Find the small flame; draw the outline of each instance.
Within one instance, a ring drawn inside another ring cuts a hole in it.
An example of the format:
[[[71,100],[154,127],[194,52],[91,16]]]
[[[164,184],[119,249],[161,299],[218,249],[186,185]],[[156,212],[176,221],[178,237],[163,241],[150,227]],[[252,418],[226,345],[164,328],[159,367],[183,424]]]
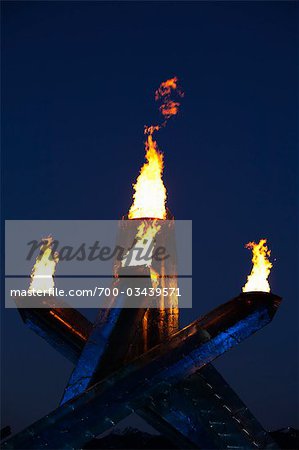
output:
[[[158,224],[156,220],[153,220],[152,224],[146,221],[142,221],[138,228],[136,236],[136,239],[141,240],[141,239],[145,240],[150,240],[154,239],[157,233],[161,228],[160,224]]]
[[[146,266],[151,268],[152,260],[152,256],[154,248],[153,243],[155,240],[156,235],[161,228],[156,219],[150,223],[145,220],[139,224],[135,238],[135,243],[128,251],[124,257],[122,261],[122,266]],[[140,252],[138,251],[142,250],[142,253],[138,255],[138,259],[136,259],[136,251]],[[147,254],[147,258],[146,260],[143,258],[144,254]],[[154,270],[153,275],[154,277]]]
[[[253,266],[250,274],[247,278],[247,282],[242,289],[243,292],[261,291],[266,292],[270,292],[270,287],[268,279],[272,265],[268,258],[271,253],[266,244],[267,240],[262,238],[259,242],[260,243],[250,242],[244,246],[252,251],[252,260]]]
[[[42,240],[42,244],[40,248],[40,253],[32,270],[31,275],[31,281],[30,285],[29,290],[36,290],[49,291],[54,288],[54,278],[53,278],[58,260],[59,260],[57,252],[53,252],[52,243],[53,245],[53,239],[50,235]]]
[[[162,105],[158,108],[167,121],[172,116],[177,114],[180,104],[178,101],[173,101],[171,98],[172,91],[176,91],[177,96],[183,97],[184,93],[180,89],[178,86],[178,80],[177,76],[172,78],[161,83],[161,84],[155,93],[155,101],[162,101]]]
[[[144,131],[147,136],[145,144],[146,153],[145,157],[146,161],[142,167],[136,182],[133,186],[135,191],[133,197],[133,202],[128,215],[129,219],[144,218],[166,219],[166,199],[167,195],[165,186],[162,178],[164,165],[163,160],[163,155],[159,150],[157,143],[153,138],[153,133],[166,125],[168,119],[177,113],[180,103],[171,99],[171,95],[174,90],[181,98],[183,95],[182,91],[177,87],[178,79],[175,77],[161,83],[155,94],[155,100],[162,102],[160,110],[165,120],[161,125],[156,125],[146,126]]]
[[[151,223],[146,223],[144,220],[139,226],[137,232],[136,237],[144,246],[146,245],[150,246],[155,240],[157,233],[161,230],[161,225],[155,220]],[[157,274],[155,270],[151,266],[152,262],[153,246],[151,252],[149,255],[150,260],[146,264],[150,269],[151,279],[153,284],[157,285],[158,283]]]

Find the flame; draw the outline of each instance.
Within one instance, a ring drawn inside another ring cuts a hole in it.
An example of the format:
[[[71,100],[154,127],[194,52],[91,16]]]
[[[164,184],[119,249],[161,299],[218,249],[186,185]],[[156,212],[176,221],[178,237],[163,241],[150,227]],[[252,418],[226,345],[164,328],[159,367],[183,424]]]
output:
[[[271,253],[266,244],[267,240],[262,238],[259,242],[260,243],[250,242],[244,246],[252,251],[252,260],[253,266],[250,274],[247,278],[247,282],[242,289],[243,292],[262,291],[266,292],[270,292],[270,287],[268,279],[272,265],[268,258]]]
[[[156,235],[161,228],[156,219],[151,222],[144,220],[138,225],[137,232],[135,237],[134,244],[128,251],[125,255],[122,261],[122,266],[142,266],[151,267],[152,261],[152,256],[154,248],[152,243],[155,239]],[[142,249],[142,253],[136,261],[135,250],[139,250]],[[147,254],[147,259],[142,259],[143,252]],[[154,272],[156,271],[151,269],[151,273],[153,276],[152,281],[155,277]],[[151,250],[149,254],[146,253]]]
[[[153,289],[159,287],[159,274],[156,270],[151,267],[150,268],[150,276]]]
[[[146,161],[142,167],[136,182],[133,186],[134,189],[133,202],[128,215],[129,219],[144,218],[166,219],[166,199],[167,195],[165,186],[162,178],[164,165],[163,160],[163,155],[159,150],[157,143],[153,138],[153,133],[166,125],[168,119],[177,113],[180,103],[171,99],[171,96],[174,90],[181,98],[184,95],[177,85],[178,81],[177,77],[174,77],[161,83],[155,94],[155,100],[163,102],[159,108],[165,120],[161,125],[156,125],[146,126],[144,131],[147,136],[145,144],[146,155],[145,156]]]
[[[137,232],[136,237],[139,240],[144,239],[150,240],[154,239],[157,233],[161,228],[161,225],[157,223],[157,220],[153,220],[151,224],[149,221],[142,221],[138,228]]]
[[[184,93],[178,88],[178,77],[174,77],[161,83],[159,87],[155,93],[155,101],[162,101],[162,105],[158,108],[167,121],[172,116],[177,114],[180,104],[178,101],[173,101],[171,98],[172,91],[176,91],[178,96],[183,97]]]
[[[128,215],[129,219],[138,218],[152,218],[165,219],[166,215],[166,189],[162,180],[163,166],[163,155],[159,150],[156,141],[154,141],[151,134],[147,135],[146,148],[146,162],[141,169],[137,182],[133,185],[135,192],[133,196],[134,200]]]
[[[31,275],[31,281],[30,285],[29,290],[36,290],[49,291],[54,288],[54,278],[53,278],[58,260],[58,253],[53,251],[52,247],[53,239],[50,235],[42,240],[42,244],[40,248],[40,253],[32,270]]]

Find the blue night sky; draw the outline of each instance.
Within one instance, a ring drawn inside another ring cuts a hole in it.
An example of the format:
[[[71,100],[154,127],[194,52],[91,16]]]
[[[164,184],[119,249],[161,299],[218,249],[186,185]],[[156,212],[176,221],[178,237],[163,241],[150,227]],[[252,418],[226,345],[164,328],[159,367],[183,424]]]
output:
[[[297,217],[297,28],[297,4],[293,2],[126,2],[116,3],[94,2],[2,2],[2,93],[3,219],[119,219],[131,205],[132,187],[144,158],[143,126],[160,120],[153,95],[160,82],[174,75],[178,76],[185,93],[180,113],[156,136],[165,156],[164,180],[168,191],[168,205],[176,219],[193,219],[193,309],[182,312],[182,325],[239,294],[251,266],[249,251],[243,247],[246,242],[266,237],[272,252],[273,267],[270,282],[272,291],[285,299],[273,322],[238,347],[220,358],[215,365],[265,427],[275,429],[290,425],[299,427],[296,402],[298,366]],[[42,340],[24,326],[16,310],[2,310],[2,426],[11,424],[15,432],[56,407],[73,366]]]

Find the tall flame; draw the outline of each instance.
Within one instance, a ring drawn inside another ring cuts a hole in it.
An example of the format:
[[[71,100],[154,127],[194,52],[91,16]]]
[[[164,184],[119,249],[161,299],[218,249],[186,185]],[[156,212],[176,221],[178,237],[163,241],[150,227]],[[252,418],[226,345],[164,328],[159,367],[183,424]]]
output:
[[[147,162],[142,167],[138,178],[136,184],[133,185],[135,192],[133,196],[134,200],[129,212],[129,219],[136,218],[152,218],[165,219],[166,215],[166,189],[162,180],[163,166],[163,155],[159,150],[157,144],[153,139],[151,134],[147,135],[146,148],[146,153],[145,157]]]
[[[247,278],[247,282],[242,289],[243,292],[262,291],[266,292],[270,292],[270,287],[268,279],[272,265],[268,258],[270,257],[271,252],[268,248],[266,244],[267,240],[262,238],[259,242],[260,243],[250,242],[244,246],[252,251],[252,260],[253,266],[250,274]]]
[[[53,243],[53,239],[50,235],[42,240],[42,244],[40,248],[40,253],[37,258],[32,270],[31,275],[31,281],[30,285],[29,290],[36,290],[49,291],[54,288],[54,278],[53,278],[58,260],[58,253],[53,251],[52,245]]]
[[[183,94],[177,85],[178,81],[177,76],[162,83],[155,93],[155,100],[161,102],[160,110],[165,120],[161,125],[153,125],[145,127],[145,133],[147,136],[145,144],[146,155],[145,156],[146,161],[142,167],[136,182],[133,186],[134,189],[133,202],[128,215],[129,219],[144,218],[166,219],[166,199],[167,195],[165,186],[162,178],[164,165],[163,160],[163,155],[159,150],[157,143],[153,138],[153,133],[166,125],[169,118],[177,114],[179,106],[179,102],[171,100],[171,93],[174,91],[182,98]]]

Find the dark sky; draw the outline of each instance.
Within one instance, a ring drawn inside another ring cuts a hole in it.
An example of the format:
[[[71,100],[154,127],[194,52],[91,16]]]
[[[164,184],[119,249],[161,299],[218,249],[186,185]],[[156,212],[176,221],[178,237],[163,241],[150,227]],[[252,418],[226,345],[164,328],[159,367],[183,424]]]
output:
[[[165,153],[165,180],[169,198],[168,205],[177,219],[193,219],[193,308],[182,313],[183,324],[238,295],[250,269],[250,252],[243,247],[246,242],[267,236],[274,263],[270,279],[272,290],[285,299],[273,322],[241,345],[219,359],[216,366],[265,427],[274,429],[290,425],[299,427],[296,383],[298,348],[297,239],[297,53],[296,2],[176,2],[116,3],[88,2],[2,2],[2,79],[2,127],[4,214],[5,219],[119,219],[131,205],[132,186],[144,158],[143,126],[159,119],[153,95],[160,82],[176,74],[180,78],[185,94],[180,114],[157,136],[160,147]],[[2,383],[3,425],[11,424],[16,431],[56,407],[73,366],[23,325],[16,310],[2,310]]]

